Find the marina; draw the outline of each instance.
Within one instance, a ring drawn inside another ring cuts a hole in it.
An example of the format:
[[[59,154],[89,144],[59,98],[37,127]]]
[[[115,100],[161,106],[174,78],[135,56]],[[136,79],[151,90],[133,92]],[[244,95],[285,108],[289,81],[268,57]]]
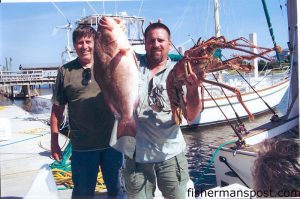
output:
[[[20,68],[23,70],[17,71],[0,71],[0,93],[6,96],[6,97],[14,99],[19,98],[31,98],[39,95],[39,94],[35,88],[42,85],[49,85],[49,86],[55,83],[57,72],[58,67],[53,67],[49,68],[45,67],[44,68],[27,70]],[[16,87],[20,87],[20,91],[16,92]]]
[[[44,164],[50,164],[54,162],[50,157],[50,153],[44,149],[40,147],[38,143],[42,140],[42,145],[49,150],[49,134],[50,129],[47,122],[51,108],[51,104],[48,100],[40,96],[29,100],[16,100],[12,101],[7,99],[0,99],[0,104],[1,108],[0,113],[0,117],[6,116],[14,122],[17,121],[12,130],[12,134],[14,134],[14,139],[11,138],[10,141],[0,141],[1,147],[0,152],[2,157],[7,156],[1,162],[1,175],[8,174],[3,176],[1,182],[2,196],[7,196],[12,195],[21,197],[26,195],[29,189],[29,184],[32,184],[40,169]],[[215,175],[215,171],[213,167],[209,169],[203,178],[199,178],[211,160],[214,150],[208,146],[219,141],[224,138],[235,139],[234,134],[228,125],[224,124],[220,124],[212,126],[187,129],[183,130],[184,135],[187,145],[186,155],[188,159],[191,178],[194,183],[195,189],[200,190],[204,190],[216,187],[217,183]],[[249,129],[253,128],[257,125],[268,122],[272,115],[269,112],[256,117],[255,122],[250,122],[246,120],[245,124]],[[28,174],[26,182],[20,181],[19,192],[14,191],[19,189],[8,189],[17,177],[23,177],[23,173]],[[58,191],[61,198],[67,198],[71,194],[71,190]],[[280,116],[284,113],[285,108],[284,103],[276,109]],[[38,91],[45,96],[52,91],[49,89],[42,89]],[[28,159],[28,166],[24,167],[20,162],[26,162],[28,156],[33,157]],[[13,175],[10,175],[16,167],[20,167],[17,172]],[[18,143],[5,146],[1,146],[16,141],[20,141]],[[65,142],[64,137],[61,137],[61,147]],[[10,166],[10,162],[16,166],[5,171]],[[29,166],[32,162],[31,159],[35,159],[36,164]],[[37,135],[25,134],[36,131]],[[21,186],[22,183],[27,183],[28,186]],[[22,171],[28,167],[29,171]],[[24,161],[19,157],[24,156]],[[9,154],[6,150],[10,150]],[[24,125],[28,128],[23,128]],[[20,136],[24,139],[19,138]]]
[[[286,69],[261,71],[261,75],[257,77],[252,74],[242,74],[255,89],[254,91],[233,71],[227,71],[222,74],[225,83],[240,90],[245,104],[255,116],[253,121],[248,121],[248,116],[232,92],[222,91],[219,86],[205,85],[208,90],[205,94],[204,104],[205,108],[194,121],[188,123],[185,119],[181,125],[187,146],[185,154],[188,160],[190,175],[192,182],[189,186],[194,190],[252,190],[252,179],[251,168],[256,157],[258,144],[257,137],[261,140],[279,135],[277,128],[288,129],[291,138],[299,137],[299,121],[297,116],[293,116],[286,121],[269,125],[270,120],[276,115],[280,118],[286,117],[287,112],[291,112],[288,103],[291,98],[289,88],[293,84],[298,84],[298,79],[290,79],[291,70]],[[38,198],[42,196],[48,198],[70,198],[72,190],[63,188],[55,183],[55,179],[49,167],[54,161],[50,156],[50,133],[49,120],[51,108],[52,85],[55,81],[57,67],[46,70],[38,67],[23,67],[21,72],[4,71],[0,72],[0,109],[0,167],[1,179],[0,196],[4,198]],[[143,34],[140,30],[144,23],[144,17],[134,17],[138,22],[137,26],[133,19],[123,13],[130,31],[128,35],[138,36],[130,39],[137,54],[143,54]],[[252,146],[244,150],[232,149],[239,138],[230,125],[229,121],[235,124],[242,121],[245,129],[249,130],[250,134],[241,136]],[[70,48],[69,35],[72,28],[69,20],[64,16],[70,24],[64,27],[67,31],[67,44],[64,51],[59,55],[63,64],[64,63],[75,58],[74,50]],[[76,22],[96,26],[95,20],[100,17],[97,13],[79,18]],[[21,98],[10,99],[3,96],[14,97],[15,87],[27,89],[27,93]],[[227,158],[228,163],[239,173],[240,178],[236,177],[228,167],[220,161],[223,157]],[[66,147],[68,140],[64,135],[60,135],[59,140],[60,146]],[[105,193],[97,192],[96,198],[106,198]],[[38,94],[33,97],[29,97],[34,89]],[[234,110],[238,111],[241,121],[237,119]],[[162,198],[161,193],[156,192],[156,199]],[[209,73],[206,79],[215,80]],[[255,92],[256,90],[265,102],[260,99]],[[120,198],[126,198],[124,191]],[[299,108],[293,110],[299,114]],[[299,104],[296,98],[293,103]],[[276,128],[274,135],[268,136],[273,132]],[[229,140],[230,144],[223,146]],[[226,117],[221,113],[226,112]],[[224,93],[229,97],[228,101]],[[230,103],[234,106],[232,110]],[[215,156],[217,149],[219,153]],[[298,96],[298,92],[293,95]]]

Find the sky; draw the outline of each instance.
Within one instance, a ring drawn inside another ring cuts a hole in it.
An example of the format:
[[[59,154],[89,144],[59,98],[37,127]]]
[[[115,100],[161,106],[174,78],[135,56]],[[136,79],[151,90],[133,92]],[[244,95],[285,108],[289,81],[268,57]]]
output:
[[[5,64],[6,58],[11,58],[12,62],[12,70],[17,70],[20,64],[27,66],[61,65],[61,54],[67,45],[66,30],[62,29],[55,30],[55,26],[63,26],[67,24],[66,18],[73,24],[73,30],[76,26],[75,22],[82,17],[97,13],[112,14],[117,14],[125,11],[128,15],[144,17],[145,21],[144,28],[148,25],[150,21],[156,21],[160,18],[170,28],[172,36],[172,40],[175,46],[183,45],[185,49],[189,49],[193,44],[192,40],[197,41],[200,37],[205,40],[215,35],[213,4],[213,0],[133,0],[129,1],[123,0],[90,1],[79,1],[67,2],[55,1],[54,5],[51,1],[24,3],[8,3],[14,0],[2,0],[0,7],[0,70]],[[248,39],[250,33],[256,32],[257,36],[258,45],[265,47],[274,47],[269,31],[261,0],[219,0],[220,8],[220,19],[221,35],[225,36],[228,41],[240,37],[244,37]],[[286,10],[286,0],[266,0],[276,41],[283,48],[287,48],[288,36],[288,24]]]

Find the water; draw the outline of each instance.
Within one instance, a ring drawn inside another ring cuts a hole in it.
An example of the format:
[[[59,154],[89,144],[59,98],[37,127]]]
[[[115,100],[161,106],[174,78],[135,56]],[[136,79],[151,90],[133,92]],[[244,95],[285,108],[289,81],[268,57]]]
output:
[[[213,164],[206,172],[202,179],[200,177],[205,170],[210,161],[215,150],[215,149],[208,148],[210,144],[215,144],[215,143],[225,139],[225,141],[233,140],[237,140],[234,132],[229,125],[223,124],[219,124],[219,125],[207,127],[199,127],[195,129],[184,130],[184,137],[186,141],[187,145],[187,156],[189,165],[190,175],[195,185],[195,190],[204,190],[212,188],[216,186],[215,170]],[[255,118],[255,121],[251,122],[247,121],[244,121],[247,131],[259,125],[270,121],[272,114],[266,113]]]
[[[34,97],[36,98],[21,100],[14,100],[14,102],[12,102],[26,111],[33,114],[34,115],[38,116],[43,115],[47,115],[47,113],[50,117],[50,115],[52,105],[50,100],[48,99],[43,98],[39,97]],[[42,96],[52,94],[52,90],[48,88],[42,88],[37,90],[40,96]]]
[[[216,180],[214,167],[213,165],[208,169],[206,174],[200,180],[200,177],[210,161],[214,152],[208,145],[218,142],[222,139],[230,140],[235,139],[233,130],[228,125],[224,124],[220,124],[215,126],[192,128],[194,129],[183,129],[184,138],[185,138],[187,145],[186,155],[189,163],[190,176],[193,181],[195,185],[195,190],[204,190],[212,188],[216,186]],[[25,110],[40,118],[43,117],[49,119],[51,108],[51,104],[50,100],[37,97],[32,99],[20,100],[12,101],[0,95],[0,106],[15,104]],[[249,130],[259,125],[269,121],[272,115],[271,113],[266,113],[259,116],[256,116],[254,121],[250,122],[246,120],[244,122],[247,129]],[[284,114],[284,112],[286,105],[287,95],[285,95],[282,102],[277,108],[277,114],[280,115]],[[47,95],[52,93],[51,89],[47,88],[38,89],[39,95]]]
[[[188,159],[190,174],[190,176],[193,181],[195,185],[195,190],[204,190],[216,187],[216,181],[215,170],[213,165],[207,170],[203,178],[200,178],[207,167],[215,150],[208,147],[212,144],[212,145],[221,140],[229,141],[232,140],[237,140],[234,132],[229,125],[225,124],[217,124],[219,125],[200,127],[192,129],[183,129],[184,137],[187,144],[187,153],[186,155]],[[247,130],[250,130],[264,123],[269,122],[273,114],[269,112],[256,116],[254,121],[243,120],[244,123]],[[287,92],[283,98],[280,104],[276,107],[275,112],[280,116],[285,115],[287,98]]]

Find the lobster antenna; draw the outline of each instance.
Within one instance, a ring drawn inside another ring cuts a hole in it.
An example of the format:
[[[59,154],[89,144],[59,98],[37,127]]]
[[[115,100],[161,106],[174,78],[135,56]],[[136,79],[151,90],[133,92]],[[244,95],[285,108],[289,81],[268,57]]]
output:
[[[199,44],[202,38],[201,36],[197,41],[197,44]]]
[[[183,57],[183,56],[176,47],[173,43],[172,41],[171,43],[174,48],[178,53],[180,55]]]
[[[196,45],[195,40],[194,42],[193,38],[190,39],[193,41],[194,45]]]

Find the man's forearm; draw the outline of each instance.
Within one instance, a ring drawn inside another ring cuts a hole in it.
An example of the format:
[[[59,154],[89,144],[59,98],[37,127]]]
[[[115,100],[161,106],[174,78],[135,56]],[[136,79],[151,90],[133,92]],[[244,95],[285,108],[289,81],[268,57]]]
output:
[[[64,106],[60,106],[54,105],[53,104],[50,118],[50,124],[51,134],[57,134],[59,132],[60,126],[62,119],[64,110]]]
[[[195,119],[195,118],[201,110],[202,106],[201,101],[199,94],[199,90],[198,89],[199,87],[191,89],[187,89],[187,96],[186,115],[186,119],[189,121],[191,121]]]

